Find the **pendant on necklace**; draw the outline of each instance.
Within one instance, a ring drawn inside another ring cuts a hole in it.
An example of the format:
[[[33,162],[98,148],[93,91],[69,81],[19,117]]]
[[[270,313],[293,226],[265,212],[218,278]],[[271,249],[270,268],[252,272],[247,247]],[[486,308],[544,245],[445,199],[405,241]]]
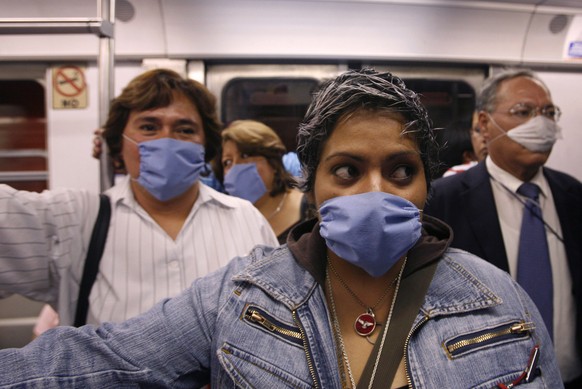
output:
[[[361,336],[366,337],[372,334],[375,329],[377,325],[374,313],[370,307],[367,312],[360,314],[356,319],[354,323],[354,328],[357,334]]]

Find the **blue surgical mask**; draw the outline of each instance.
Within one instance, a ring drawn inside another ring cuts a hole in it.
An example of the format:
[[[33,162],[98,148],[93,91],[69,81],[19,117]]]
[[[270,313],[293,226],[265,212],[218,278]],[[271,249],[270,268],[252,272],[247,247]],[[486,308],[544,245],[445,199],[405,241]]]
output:
[[[268,191],[262,179],[259,174],[255,163],[248,163],[246,164],[237,164],[232,167],[225,176],[224,181],[224,186],[227,193],[234,196],[242,198],[254,203],[264,195]]]
[[[204,156],[204,147],[196,143],[168,138],[162,138],[138,143],[124,134],[124,138],[138,146],[140,158],[140,172],[138,178],[134,179],[153,196],[161,201],[167,201],[184,193],[198,180],[201,173],[206,167]]]
[[[403,198],[383,192],[368,192],[355,195],[336,197],[326,201],[319,207],[320,221],[320,235],[325,239],[327,247],[343,259],[361,268],[374,277],[382,276],[400,260],[416,243],[421,235],[420,211],[414,204]]]
[[[529,150],[535,152],[545,152],[551,150],[557,139],[562,139],[561,129],[559,125],[554,121],[542,115],[538,115],[524,123],[515,127],[508,131],[503,130],[496,122],[490,114],[491,122],[503,133],[493,139],[488,143],[491,143],[502,136],[507,136]]]

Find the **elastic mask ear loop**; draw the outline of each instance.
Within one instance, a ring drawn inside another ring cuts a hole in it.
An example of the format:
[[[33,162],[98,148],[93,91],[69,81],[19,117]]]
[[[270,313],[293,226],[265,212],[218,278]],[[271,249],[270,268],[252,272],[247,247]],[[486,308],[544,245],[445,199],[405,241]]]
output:
[[[122,134],[122,137],[129,141],[137,146],[139,146],[139,143],[132,139],[127,136],[128,135]]]
[[[139,143],[132,139],[127,136],[128,135],[122,134],[122,137],[139,147]],[[130,180],[137,182],[139,177],[138,175],[138,178],[133,178],[129,172],[127,172],[128,176],[129,176]],[[140,164],[141,166],[141,162],[140,160]],[[141,159],[141,154],[140,157]],[[141,175],[141,172],[140,173]]]
[[[507,131],[506,131],[498,125],[491,115],[487,112],[488,117],[489,117],[492,122],[502,133],[503,134],[500,134],[494,138],[487,142],[487,146],[488,146],[495,141],[504,136],[506,136],[508,135]]]

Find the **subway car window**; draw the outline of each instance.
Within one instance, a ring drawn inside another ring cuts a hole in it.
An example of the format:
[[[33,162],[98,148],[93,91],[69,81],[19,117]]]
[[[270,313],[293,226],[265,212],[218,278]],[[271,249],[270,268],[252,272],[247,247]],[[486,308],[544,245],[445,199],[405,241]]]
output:
[[[304,116],[312,94],[319,82],[317,79],[303,78],[244,78],[240,77],[231,79],[223,88],[221,97],[222,105],[222,119],[225,124],[238,119],[252,119],[261,121],[272,127],[280,135],[288,150],[295,150],[297,126]],[[439,137],[452,125],[469,128],[471,124],[471,119],[475,104],[475,90],[470,84],[462,80],[440,80],[421,78],[412,78],[404,80],[409,87],[419,93],[422,101],[425,105],[435,128],[439,128]]]
[[[44,88],[40,83],[30,80],[0,80],[0,128],[0,183],[6,183],[17,189],[39,192],[47,188],[47,155],[45,93]]]
[[[310,102],[312,94],[319,82],[316,78],[272,78],[233,78],[224,86],[221,97],[222,105],[222,120],[225,124],[238,119],[251,119],[263,122],[275,130],[281,138],[288,150],[295,150],[297,127],[304,115]]]
[[[442,80],[420,79],[404,79],[404,81],[409,88],[420,94],[421,100],[426,107],[435,128],[447,128],[453,123],[461,122],[470,128],[472,115],[475,105],[475,100],[476,96],[473,87],[463,80]]]
[[[421,100],[426,107],[436,132],[438,142],[441,146],[440,153],[440,166],[433,176],[435,179],[441,177],[448,168],[462,163],[461,146],[451,144],[452,139],[461,139],[460,135],[453,134],[468,130],[471,126],[473,112],[475,108],[476,93],[473,87],[463,80],[404,79],[408,87],[420,94]]]

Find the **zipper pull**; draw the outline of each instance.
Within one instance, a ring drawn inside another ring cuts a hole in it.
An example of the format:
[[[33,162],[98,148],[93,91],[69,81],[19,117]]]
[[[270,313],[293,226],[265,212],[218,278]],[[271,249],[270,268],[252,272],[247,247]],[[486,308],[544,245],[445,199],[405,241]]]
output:
[[[512,325],[510,329],[511,333],[518,333],[529,332],[536,328],[533,322],[523,322],[521,323],[517,323],[513,325]]]
[[[258,312],[254,310],[252,310],[248,316],[251,321],[261,324],[262,326],[270,331],[274,332],[277,328],[269,321]]]
[[[525,375],[524,380],[527,383],[531,382],[538,374],[538,367],[537,367],[539,360],[539,345],[537,345],[531,350],[530,357],[528,365],[524,371]]]
[[[512,382],[508,384],[501,383],[497,385],[497,388],[502,389],[511,389],[519,385],[532,382],[540,373],[538,365],[539,359],[539,350],[540,346],[536,344],[532,350],[531,350],[528,362],[526,367],[522,374],[518,378]]]

